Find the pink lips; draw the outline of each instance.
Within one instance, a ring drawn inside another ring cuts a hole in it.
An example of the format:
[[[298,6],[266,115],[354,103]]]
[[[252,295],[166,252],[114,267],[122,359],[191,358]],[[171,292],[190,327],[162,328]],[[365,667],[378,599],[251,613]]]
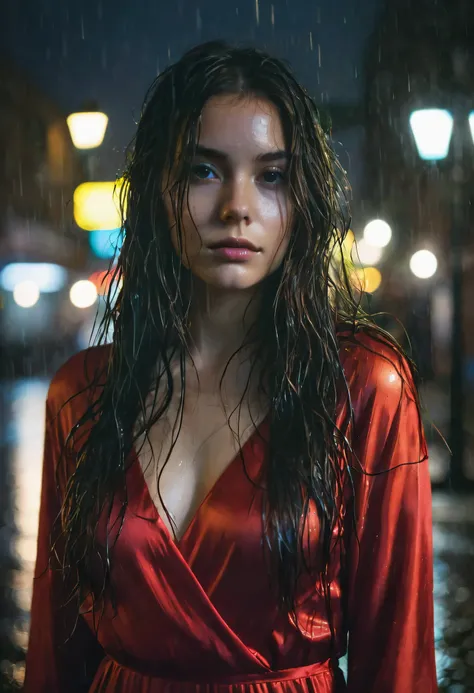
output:
[[[246,239],[229,237],[209,245],[209,247],[213,253],[224,259],[231,261],[245,261],[260,250],[252,243]]]
[[[246,260],[257,252],[248,248],[226,247],[225,246],[213,249],[213,253],[223,258],[233,261],[242,261]]]

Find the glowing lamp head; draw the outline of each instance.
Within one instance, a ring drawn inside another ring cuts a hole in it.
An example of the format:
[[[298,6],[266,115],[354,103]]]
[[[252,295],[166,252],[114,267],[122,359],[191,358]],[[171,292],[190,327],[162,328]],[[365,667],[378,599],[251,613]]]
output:
[[[80,112],[74,113],[68,116],[67,121],[68,126],[74,146],[79,149],[90,149],[98,147],[102,144],[105,134],[108,122],[108,117],[105,113],[90,111],[92,112]]]
[[[434,161],[445,159],[448,155],[453,128],[453,116],[446,109],[420,109],[412,113],[409,120],[419,155],[423,160]]]

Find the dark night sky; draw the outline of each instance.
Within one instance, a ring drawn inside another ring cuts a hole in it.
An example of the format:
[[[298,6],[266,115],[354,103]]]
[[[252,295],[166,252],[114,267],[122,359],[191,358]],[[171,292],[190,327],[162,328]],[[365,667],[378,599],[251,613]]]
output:
[[[290,61],[299,77],[321,103],[330,100],[356,101],[361,95],[361,65],[364,42],[371,31],[383,0],[243,0],[130,0],[7,0],[2,27],[2,47],[4,52],[29,74],[33,81],[45,91],[67,112],[81,106],[86,99],[95,99],[111,119],[102,151],[103,168],[109,176],[121,165],[123,149],[134,133],[134,121],[147,87],[159,70],[195,43],[215,38],[251,42]],[[343,143],[351,157],[357,147],[357,136],[348,134]]]

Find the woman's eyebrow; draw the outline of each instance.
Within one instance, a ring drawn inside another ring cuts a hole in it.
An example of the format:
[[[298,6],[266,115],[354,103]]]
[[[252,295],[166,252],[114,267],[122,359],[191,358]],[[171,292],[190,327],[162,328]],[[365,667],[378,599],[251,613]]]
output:
[[[200,145],[197,145],[195,152],[196,155],[221,160],[228,160],[229,155],[222,151],[212,148]],[[255,156],[256,161],[269,162],[279,160],[284,160],[288,159],[288,153],[284,150],[272,150]]]

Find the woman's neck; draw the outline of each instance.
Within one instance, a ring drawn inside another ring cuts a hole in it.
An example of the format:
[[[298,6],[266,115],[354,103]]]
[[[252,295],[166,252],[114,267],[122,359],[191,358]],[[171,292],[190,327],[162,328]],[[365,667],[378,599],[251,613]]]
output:
[[[259,301],[254,289],[250,291],[228,291],[205,286],[196,291],[190,314],[190,353],[198,370],[210,370],[216,372],[225,367],[232,355],[242,348],[257,317],[259,306]],[[236,361],[241,362],[248,354],[248,350],[244,347],[240,358],[236,356]]]

